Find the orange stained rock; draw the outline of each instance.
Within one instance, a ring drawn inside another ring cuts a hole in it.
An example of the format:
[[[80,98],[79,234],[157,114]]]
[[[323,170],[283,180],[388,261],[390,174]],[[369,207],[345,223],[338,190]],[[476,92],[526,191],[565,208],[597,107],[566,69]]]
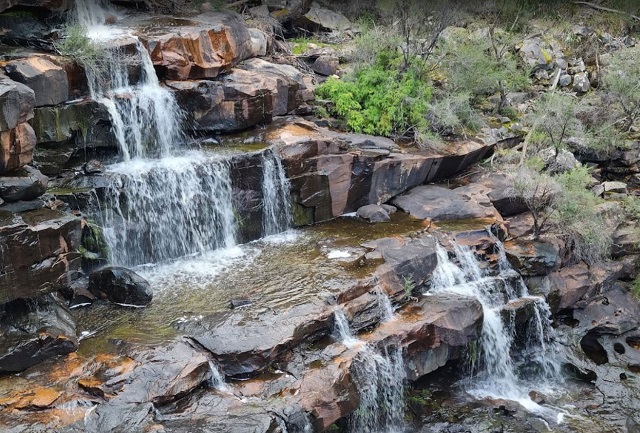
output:
[[[29,394],[21,398],[19,402],[15,404],[15,408],[20,409],[43,409],[50,406],[61,396],[61,392],[59,392],[50,388],[37,388]]]

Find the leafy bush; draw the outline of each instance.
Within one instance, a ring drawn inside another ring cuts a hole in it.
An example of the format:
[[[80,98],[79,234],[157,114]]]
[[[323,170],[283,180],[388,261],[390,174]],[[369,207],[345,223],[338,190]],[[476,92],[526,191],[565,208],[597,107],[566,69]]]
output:
[[[576,100],[570,95],[558,93],[545,94],[536,104],[533,111],[528,117],[528,122],[532,129],[531,142],[542,147],[552,147],[556,149],[560,149],[569,137],[582,137],[584,132],[581,122],[576,118],[577,104]]]
[[[375,63],[371,66],[361,68],[349,79],[342,80],[331,78],[316,89],[317,96],[333,101],[332,113],[344,119],[352,132],[389,136],[412,136],[415,140],[427,132],[428,124],[426,117],[431,97],[431,87],[412,69],[403,72],[398,69],[398,56],[385,50],[378,55]]]
[[[611,232],[607,227],[603,217],[599,213],[598,206],[602,201],[587,189],[592,178],[586,168],[580,167],[556,176],[551,175],[528,168],[523,167],[514,177],[514,189],[518,195],[522,196],[534,220],[534,239],[538,238],[549,223],[563,236],[573,252],[576,261],[584,261],[588,263],[594,263],[602,260],[608,256],[611,246]]]
[[[580,167],[558,176],[558,181],[562,188],[562,192],[559,196],[554,217],[554,222],[565,235],[574,253],[576,260],[582,260],[588,263],[593,263],[601,261],[609,255],[612,242],[611,233],[605,223],[603,216],[598,213],[598,205],[603,201],[586,188],[590,185],[591,177],[586,167]]]
[[[429,116],[432,130],[444,135],[448,134],[459,133],[466,136],[466,132],[478,132],[484,124],[479,115],[471,105],[470,96],[462,93],[443,97],[432,104],[430,109]]]

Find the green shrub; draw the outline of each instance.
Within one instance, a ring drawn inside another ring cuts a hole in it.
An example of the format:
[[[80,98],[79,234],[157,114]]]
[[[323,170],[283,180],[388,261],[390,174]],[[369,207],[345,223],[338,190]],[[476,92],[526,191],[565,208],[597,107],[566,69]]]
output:
[[[536,102],[533,112],[527,116],[527,120],[532,129],[530,140],[533,144],[537,144],[541,147],[552,147],[557,150],[561,148],[565,142],[570,137],[583,137],[584,133],[582,123],[576,118],[577,104],[576,100],[570,95],[558,93],[551,93],[543,96],[540,100]]]
[[[441,48],[446,55],[444,65],[448,73],[449,86],[454,93],[466,93],[471,95],[476,103],[485,97],[499,93],[501,97],[498,109],[503,109],[507,93],[527,89],[529,85],[528,73],[518,67],[517,59],[510,51],[510,37],[507,33],[495,31],[490,38],[479,38],[450,41]]]
[[[483,125],[482,119],[471,104],[470,97],[468,94],[454,94],[440,98],[431,105],[429,117],[432,129],[441,134],[461,133],[463,136],[468,132],[472,133],[480,130]]]
[[[638,78],[640,75],[640,50],[634,48],[621,50],[612,55],[611,62],[607,67],[603,79],[604,90],[610,95],[613,104],[610,108],[619,111],[619,119],[623,124],[623,131],[629,131],[640,116],[640,82]]]
[[[604,218],[598,211],[598,205],[603,201],[587,189],[591,181],[591,177],[586,167],[580,167],[557,176],[563,192],[559,195],[554,216],[554,222],[565,235],[570,247],[573,249],[576,260],[582,260],[588,263],[596,263],[608,257],[612,243],[611,232],[605,223]]]
[[[396,54],[385,51],[378,55],[376,61],[372,66],[364,67],[355,72],[353,76],[344,80],[331,78],[317,88],[316,94],[321,98],[330,100],[333,104],[332,113],[344,119],[349,129],[354,132],[388,136],[410,136],[416,140],[428,131],[428,123],[426,117],[431,97],[431,87],[412,69],[400,71],[397,66],[398,58]]]

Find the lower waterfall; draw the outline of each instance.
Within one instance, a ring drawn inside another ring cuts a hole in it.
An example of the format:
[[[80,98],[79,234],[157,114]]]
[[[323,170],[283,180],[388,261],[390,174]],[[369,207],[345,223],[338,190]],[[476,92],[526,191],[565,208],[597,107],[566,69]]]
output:
[[[437,246],[438,265],[434,273],[432,287],[427,295],[439,292],[449,292],[477,298],[483,306],[484,318],[479,350],[472,361],[475,376],[468,392],[476,398],[501,398],[523,402],[526,406],[529,399],[530,383],[534,383],[537,390],[549,388],[560,380],[560,364],[556,357],[558,353],[550,320],[550,310],[544,298],[531,296],[519,274],[507,264],[501,242],[496,242],[500,258],[499,272],[496,276],[481,268],[480,263],[470,249],[454,243],[453,248],[457,264],[450,260],[447,252],[441,245]],[[515,308],[527,308],[528,316],[524,335],[516,335]]]
[[[349,431],[353,433],[365,432],[376,433],[400,433],[404,431],[404,399],[406,376],[402,348],[398,346],[388,346],[379,351],[355,337],[350,330],[348,321],[343,310],[339,308],[334,312],[334,339],[348,347],[354,347],[359,345],[359,351],[353,362],[352,371],[360,397],[360,404],[357,410],[350,416],[348,421]]]

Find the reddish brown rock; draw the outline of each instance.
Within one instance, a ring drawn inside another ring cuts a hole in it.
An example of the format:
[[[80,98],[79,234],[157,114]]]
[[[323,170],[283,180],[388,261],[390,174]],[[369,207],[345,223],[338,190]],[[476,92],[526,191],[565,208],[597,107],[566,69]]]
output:
[[[223,72],[227,72],[240,61],[261,54],[252,50],[262,51],[262,47],[256,44],[247,28],[237,15],[219,12],[197,17],[191,25],[178,27],[179,29],[160,29],[154,32],[146,32],[141,38],[149,51],[153,62],[161,76],[173,80],[181,80],[207,78],[214,78]]]
[[[40,210],[2,216],[0,227],[0,250],[12,252],[0,255],[0,303],[5,303],[20,298],[32,298],[67,287],[71,284],[75,277],[75,273],[80,267],[80,255],[76,252],[80,244],[81,230],[81,218],[61,212],[42,209]]]
[[[572,307],[589,292],[593,285],[589,268],[586,264],[582,263],[577,265],[560,269],[560,270],[552,272],[549,276],[550,288],[549,300],[552,311],[558,311]]]
[[[9,77],[15,81],[24,84],[33,90],[35,95],[35,106],[57,105],[66,101],[69,99],[69,85],[67,75],[65,69],[53,61],[51,57],[38,55],[27,58],[9,62],[4,68]]]
[[[36,137],[33,129],[28,123],[20,123],[13,129],[0,132],[0,174],[13,171],[30,163],[33,159],[33,155],[36,142]]]

